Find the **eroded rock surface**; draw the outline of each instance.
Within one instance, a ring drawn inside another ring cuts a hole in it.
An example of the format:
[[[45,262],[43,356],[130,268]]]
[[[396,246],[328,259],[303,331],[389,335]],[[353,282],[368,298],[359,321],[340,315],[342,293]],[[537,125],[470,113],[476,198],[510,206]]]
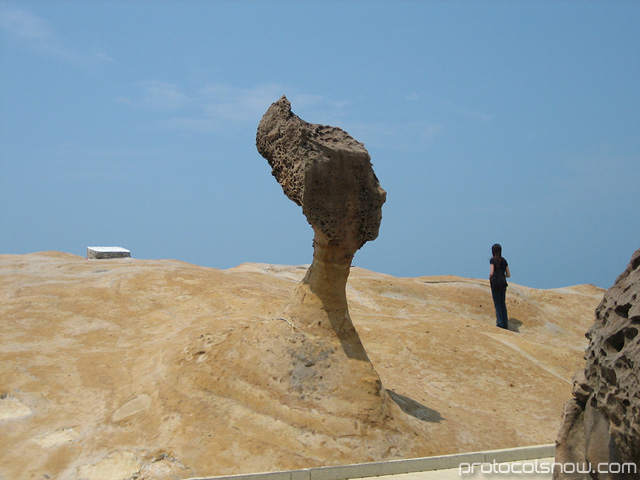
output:
[[[373,240],[377,237],[381,219],[381,209],[386,197],[385,191],[381,188],[372,168],[369,154],[363,144],[355,140],[340,128],[308,123],[292,113],[290,103],[284,95],[268,109],[258,126],[256,144],[259,153],[269,161],[273,174],[283,189],[286,196],[302,207],[303,212],[316,232],[316,241],[342,247],[351,255],[367,241]]]
[[[292,113],[290,103],[284,95],[268,109],[258,126],[256,143],[259,153],[269,161],[274,176],[281,185],[286,196],[299,205],[314,230],[314,251],[312,264],[290,301],[284,305],[278,317],[289,323],[298,335],[312,335],[311,344],[299,345],[292,356],[311,357],[303,373],[292,378],[292,388],[318,389],[331,378],[329,389],[324,390],[328,399],[341,399],[342,409],[346,405],[363,419],[378,421],[388,415],[390,401],[366,353],[349,315],[346,296],[346,285],[353,256],[364,243],[377,237],[381,219],[381,211],[386,195],[374,173],[366,147],[339,128],[307,123]],[[356,404],[364,397],[368,397],[364,404]],[[316,372],[319,368],[331,368],[324,372]]]
[[[571,375],[584,365],[585,332],[593,322],[593,313],[605,291],[589,285],[541,291],[511,283],[508,301],[512,331],[497,329],[488,281],[447,276],[400,278],[352,267],[347,287],[350,315],[388,394],[425,433],[418,435],[388,429],[390,424],[361,421],[348,408],[373,397],[354,398],[352,402],[319,402],[311,409],[307,400],[332,388],[332,376],[346,375],[326,366],[331,360],[309,334],[292,328],[275,313],[290,299],[307,268],[249,263],[224,271],[171,260],[120,259],[93,261],[59,251],[20,255],[0,255],[0,316],[4,321],[0,339],[0,477],[78,480],[80,471],[101,467],[119,471],[121,479],[131,477],[131,467],[140,468],[139,479],[188,478],[281,470],[552,443],[560,426],[562,406],[571,393]],[[366,395],[366,389],[351,388],[352,396]],[[342,351],[334,333],[333,345]],[[365,362],[344,362],[345,367]],[[363,407],[358,413],[372,417]]]
[[[590,343],[586,352],[586,367],[574,376],[573,398],[565,405],[563,423],[557,439],[556,462],[590,465],[592,469],[591,475],[555,471],[555,479],[640,479],[640,381],[638,376],[640,362],[640,249],[633,254],[628,266],[605,295],[597,309],[595,321],[587,333]],[[605,468],[603,464],[616,464],[612,469]]]

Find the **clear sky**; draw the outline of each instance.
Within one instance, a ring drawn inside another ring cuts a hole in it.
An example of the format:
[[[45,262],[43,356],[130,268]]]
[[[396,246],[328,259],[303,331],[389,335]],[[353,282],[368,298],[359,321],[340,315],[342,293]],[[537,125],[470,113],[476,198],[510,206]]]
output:
[[[449,274],[475,278],[487,278],[491,244],[501,242],[515,283],[542,289],[589,283],[609,288],[640,244],[640,1],[218,1],[0,1],[0,253],[58,250],[85,256],[87,245],[128,247],[136,258],[168,258],[224,269],[245,262],[308,264],[312,258],[312,231],[298,207],[285,197],[255,145],[256,127],[269,105],[286,93],[296,114],[308,122],[339,126],[365,145],[387,196],[379,238],[364,245],[353,260],[356,266],[403,277]]]

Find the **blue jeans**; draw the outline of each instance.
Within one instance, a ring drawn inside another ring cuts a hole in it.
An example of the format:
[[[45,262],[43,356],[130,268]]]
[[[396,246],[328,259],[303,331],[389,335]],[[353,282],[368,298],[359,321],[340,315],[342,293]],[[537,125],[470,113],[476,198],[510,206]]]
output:
[[[506,304],[506,288],[499,290],[492,290],[492,295],[496,313],[496,320],[497,318],[496,326],[501,328],[508,329],[508,320]]]

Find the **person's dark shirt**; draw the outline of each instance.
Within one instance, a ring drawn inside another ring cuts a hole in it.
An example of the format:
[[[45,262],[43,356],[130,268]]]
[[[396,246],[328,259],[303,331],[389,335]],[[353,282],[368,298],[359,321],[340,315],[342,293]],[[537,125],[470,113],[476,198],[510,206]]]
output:
[[[493,264],[495,268],[503,270],[506,270],[508,264],[505,258],[502,257],[500,263],[500,265],[496,266],[495,263],[495,259],[493,258],[490,259],[490,264]]]

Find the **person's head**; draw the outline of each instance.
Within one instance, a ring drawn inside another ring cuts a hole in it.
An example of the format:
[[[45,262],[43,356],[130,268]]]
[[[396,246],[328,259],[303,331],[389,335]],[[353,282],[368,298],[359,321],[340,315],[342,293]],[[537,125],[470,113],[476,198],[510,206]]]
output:
[[[496,243],[492,247],[492,254],[494,258],[500,258],[502,255],[502,249],[501,245]]]

